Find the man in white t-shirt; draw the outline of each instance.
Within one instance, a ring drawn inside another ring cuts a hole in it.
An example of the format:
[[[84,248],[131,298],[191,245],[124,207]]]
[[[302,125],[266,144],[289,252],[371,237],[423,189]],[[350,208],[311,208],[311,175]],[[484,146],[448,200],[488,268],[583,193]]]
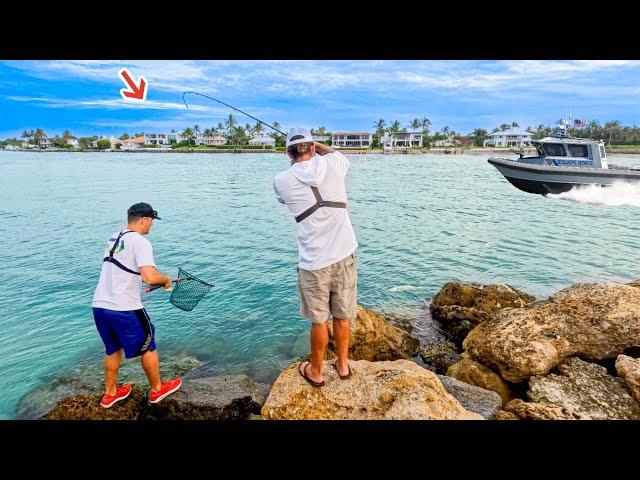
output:
[[[127,359],[140,356],[142,366],[150,383],[149,402],[156,403],[180,388],[182,382],[180,378],[164,382],[160,381],[159,362],[155,341],[155,328],[141,302],[142,281],[149,285],[162,285],[165,290],[171,290],[172,281],[170,277],[159,272],[155,265],[151,243],[144,237],[152,228],[154,219],[161,219],[148,203],[137,203],[128,209],[128,224],[127,228],[115,233],[110,237],[104,252],[100,278],[93,297],[93,313],[96,326],[105,346],[104,370],[105,374],[105,390],[100,405],[107,408],[128,397],[132,389],[131,385],[117,386],[117,378],[123,350]]]
[[[347,360],[350,334],[350,320],[357,316],[357,277],[355,254],[358,245],[346,207],[346,195],[345,178],[351,163],[344,155],[322,144],[315,142],[307,129],[297,128],[290,131],[287,137],[286,152],[292,161],[289,169],[278,174],[274,180],[273,187],[278,201],[285,204],[297,223],[297,241],[299,250],[298,291],[301,302],[300,314],[311,319],[311,361],[300,363],[299,371],[306,381],[317,387],[324,385],[322,366],[328,339],[327,321],[330,313],[333,317],[333,334],[338,358],[334,365],[341,379],[349,378],[352,372]]]

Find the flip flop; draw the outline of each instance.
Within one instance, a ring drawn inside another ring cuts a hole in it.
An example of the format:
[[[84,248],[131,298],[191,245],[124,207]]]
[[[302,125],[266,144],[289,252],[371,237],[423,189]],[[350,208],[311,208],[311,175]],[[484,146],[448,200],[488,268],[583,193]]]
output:
[[[315,387],[322,387],[325,383],[324,381],[320,382],[317,382],[310,378],[306,375],[306,370],[309,365],[311,365],[311,363],[307,361],[301,363],[298,370],[302,377],[311,385]],[[301,366],[305,365],[304,368]]]
[[[349,364],[347,362],[348,368],[348,374],[343,376],[344,375],[341,375],[339,370],[338,369],[336,362],[335,362],[332,364],[338,373],[339,376],[341,380],[343,380],[347,379],[352,376],[352,371]]]

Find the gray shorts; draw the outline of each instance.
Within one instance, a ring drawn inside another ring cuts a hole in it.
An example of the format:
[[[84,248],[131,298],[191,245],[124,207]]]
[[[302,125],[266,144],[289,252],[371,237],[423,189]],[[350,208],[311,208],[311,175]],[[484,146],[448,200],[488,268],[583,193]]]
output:
[[[342,260],[318,270],[310,270],[298,269],[298,277],[297,290],[301,303],[300,314],[308,318],[314,323],[320,324],[326,322],[330,313],[335,317],[342,319],[356,318],[357,312],[357,284],[356,257],[354,253]]]

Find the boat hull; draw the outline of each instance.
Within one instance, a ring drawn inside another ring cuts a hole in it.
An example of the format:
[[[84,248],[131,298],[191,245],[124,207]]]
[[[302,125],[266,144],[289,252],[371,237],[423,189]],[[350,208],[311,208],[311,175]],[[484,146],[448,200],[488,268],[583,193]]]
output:
[[[551,167],[521,163],[512,160],[497,158],[491,158],[487,161],[495,167],[512,185],[524,192],[545,195],[566,192],[577,186],[597,185],[602,186],[608,186],[620,182],[640,182],[640,172],[628,170],[624,170],[560,167]]]

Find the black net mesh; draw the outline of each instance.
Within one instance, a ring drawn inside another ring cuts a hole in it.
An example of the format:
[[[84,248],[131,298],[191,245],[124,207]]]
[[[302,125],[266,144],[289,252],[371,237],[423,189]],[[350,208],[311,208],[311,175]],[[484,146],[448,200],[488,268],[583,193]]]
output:
[[[177,281],[171,293],[170,302],[176,307],[186,311],[191,311],[211,288],[213,285],[207,283],[196,278],[179,267],[178,277],[179,281]]]

